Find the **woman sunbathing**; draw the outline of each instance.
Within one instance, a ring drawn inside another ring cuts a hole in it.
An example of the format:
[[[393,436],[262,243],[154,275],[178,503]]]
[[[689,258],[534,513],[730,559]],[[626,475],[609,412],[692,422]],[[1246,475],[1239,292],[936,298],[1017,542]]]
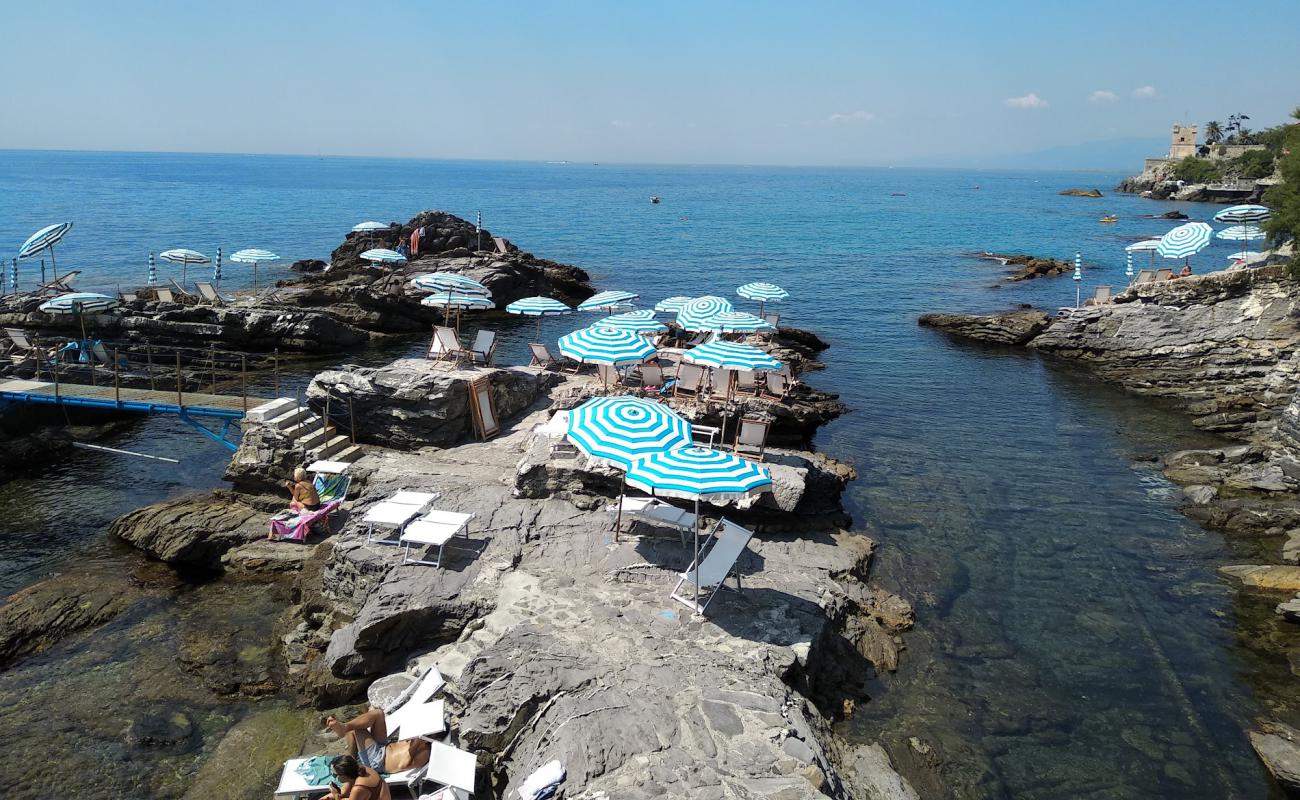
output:
[[[377,770],[361,765],[353,755],[345,755],[334,758],[330,765],[330,770],[334,777],[341,785],[331,785],[329,793],[321,799],[338,800],[391,800],[391,791]]]
[[[315,511],[319,509],[321,503],[319,495],[311,481],[307,480],[307,474],[305,469],[300,467],[294,470],[294,480],[286,483],[291,492],[290,510],[299,513],[306,511]]]
[[[385,714],[382,709],[370,708],[352,720],[341,722],[331,715],[324,723],[328,729],[347,742],[347,753],[363,766],[385,774],[391,774],[422,766],[428,762],[430,751],[429,742],[419,738],[389,743]]]

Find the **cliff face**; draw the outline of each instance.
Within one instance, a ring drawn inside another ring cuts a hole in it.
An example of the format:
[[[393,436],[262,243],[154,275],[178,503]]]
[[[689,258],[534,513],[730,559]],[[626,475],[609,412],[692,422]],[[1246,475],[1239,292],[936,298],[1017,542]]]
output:
[[[1268,428],[1294,396],[1300,367],[1297,351],[1300,340],[1297,307],[1300,302],[1300,284],[1282,266],[1227,272],[1135,287],[1121,294],[1114,303],[1074,310],[1057,318],[1028,345],[1046,354],[1082,361],[1102,377],[1137,393],[1170,398],[1182,404],[1200,428],[1244,438]]]

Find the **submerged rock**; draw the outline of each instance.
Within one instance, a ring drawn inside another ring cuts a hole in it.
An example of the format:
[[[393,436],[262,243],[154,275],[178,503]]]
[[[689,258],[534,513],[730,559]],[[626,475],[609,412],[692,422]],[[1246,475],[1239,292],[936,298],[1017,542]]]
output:
[[[1032,309],[1018,309],[1004,313],[983,315],[967,314],[927,313],[918,318],[918,324],[925,327],[933,327],[955,337],[995,344],[1010,345],[1023,345],[1046,330],[1052,318],[1044,312]]]
[[[1282,723],[1274,721],[1258,721],[1256,729],[1249,732],[1250,741],[1257,754],[1275,780],[1288,790],[1300,790],[1300,731]]]
[[[1088,197],[1093,198],[1099,198],[1103,196],[1102,192],[1096,188],[1090,189],[1070,188],[1058,192],[1059,195],[1066,196]]]
[[[0,667],[21,656],[42,651],[71,634],[101,625],[116,617],[148,593],[122,571],[108,571],[91,568],[74,568],[30,585],[9,596],[0,607]]]

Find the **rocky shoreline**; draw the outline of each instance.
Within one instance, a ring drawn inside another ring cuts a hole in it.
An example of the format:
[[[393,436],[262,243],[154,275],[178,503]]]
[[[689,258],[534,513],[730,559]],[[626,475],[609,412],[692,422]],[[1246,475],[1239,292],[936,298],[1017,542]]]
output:
[[[1224,566],[1223,577],[1246,591],[1276,595],[1279,601],[1273,631],[1259,645],[1295,663],[1300,652],[1300,395],[1296,389],[1300,371],[1300,281],[1287,266],[1278,265],[1132,286],[1106,305],[1064,310],[1054,317],[1029,308],[996,314],[928,314],[918,322],[957,337],[993,344],[1025,347],[1052,358],[1080,364],[1102,379],[1137,394],[1160,398],[1190,415],[1196,428],[1239,442],[1222,447],[1165,454],[1160,463],[1165,475],[1183,489],[1185,514],[1210,527],[1253,540],[1270,559],[1264,563]],[[1251,734],[1251,742],[1276,779],[1290,789],[1300,789],[1300,738],[1283,721],[1263,720]]]

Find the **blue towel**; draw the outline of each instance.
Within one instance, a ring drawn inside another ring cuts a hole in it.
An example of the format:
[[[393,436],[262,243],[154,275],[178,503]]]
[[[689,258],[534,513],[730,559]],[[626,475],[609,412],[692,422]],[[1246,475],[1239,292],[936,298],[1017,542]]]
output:
[[[296,767],[295,771],[307,781],[311,786],[326,786],[334,779],[330,767],[333,756],[314,756]]]

